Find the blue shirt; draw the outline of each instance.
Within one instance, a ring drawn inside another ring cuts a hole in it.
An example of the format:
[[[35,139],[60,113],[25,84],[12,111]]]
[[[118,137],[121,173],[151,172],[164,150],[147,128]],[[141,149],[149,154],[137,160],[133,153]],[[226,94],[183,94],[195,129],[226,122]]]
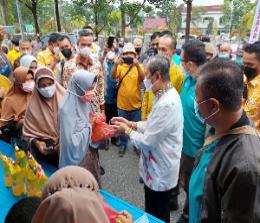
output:
[[[190,179],[189,186],[189,223],[199,223],[200,221],[202,207],[202,203],[203,193],[205,182],[207,170],[207,168],[212,157],[215,149],[218,142],[218,140],[215,140],[214,142],[210,144],[206,147],[205,148],[198,163],[198,164],[193,171],[193,172]]]
[[[107,69],[106,86],[107,86],[106,89],[105,99],[105,103],[110,104],[116,104],[116,87],[117,81],[111,78],[111,74],[112,68],[114,64],[112,64],[108,62],[107,63]]]
[[[172,60],[175,64],[179,66],[181,63],[181,57],[179,55],[175,54],[174,54],[172,58]]]
[[[203,146],[205,137],[205,130],[206,126],[197,118],[194,107],[195,93],[196,79],[192,77],[188,74],[186,74],[186,75],[182,89],[181,94],[181,98],[183,109],[184,121],[183,144],[183,148],[182,152],[186,155],[190,156],[191,157],[195,157],[197,151]]]

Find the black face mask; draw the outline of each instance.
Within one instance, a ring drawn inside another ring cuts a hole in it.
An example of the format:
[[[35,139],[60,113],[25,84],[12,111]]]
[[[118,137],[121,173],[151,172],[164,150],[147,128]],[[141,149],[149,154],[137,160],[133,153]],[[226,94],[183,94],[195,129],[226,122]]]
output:
[[[139,54],[141,52],[142,48],[135,48],[136,53]]]
[[[245,74],[248,79],[249,77],[249,79],[254,77],[257,73],[257,70],[254,68],[252,68],[244,66],[244,74]]]
[[[68,48],[64,49],[61,51],[61,52],[66,59],[69,59],[70,58],[72,54],[72,50],[70,49],[66,49]]]
[[[123,59],[124,63],[129,65],[133,64],[133,58],[131,57],[123,57]]]

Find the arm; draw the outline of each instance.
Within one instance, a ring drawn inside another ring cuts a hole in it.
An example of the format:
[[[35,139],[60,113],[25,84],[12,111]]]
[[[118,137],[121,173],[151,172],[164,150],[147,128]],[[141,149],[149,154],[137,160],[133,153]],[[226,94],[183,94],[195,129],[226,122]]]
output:
[[[134,66],[136,66],[138,73],[138,77],[140,82],[142,82],[144,80],[145,76],[143,66],[140,64],[139,63],[137,59],[135,57],[134,62]]]
[[[242,223],[258,222],[260,221],[259,204],[260,206],[259,200],[260,196],[259,179],[259,172],[254,171],[250,171],[246,166],[244,170],[233,168],[229,175],[224,183],[224,190],[225,190],[221,199],[223,215],[224,222],[244,222]],[[251,220],[255,219],[255,221]]]
[[[60,60],[60,56],[55,54],[54,56],[54,60],[53,63],[48,67],[52,70],[54,70],[56,66],[59,62]]]
[[[148,149],[154,148],[158,147],[159,142],[163,140],[168,135],[170,130],[169,127],[169,123],[174,123],[179,124],[178,122],[176,123],[176,119],[177,115],[175,115],[176,112],[168,105],[163,107],[158,107],[154,110],[153,115],[147,122],[139,122],[137,125],[139,131],[146,129],[143,133],[135,131],[132,131],[129,135],[132,144],[136,146],[137,148]],[[145,125],[142,123],[146,123]]]
[[[111,71],[111,78],[113,79],[117,79],[118,77],[118,65],[123,64],[123,61],[121,57],[118,57],[115,61],[115,65],[113,67]]]

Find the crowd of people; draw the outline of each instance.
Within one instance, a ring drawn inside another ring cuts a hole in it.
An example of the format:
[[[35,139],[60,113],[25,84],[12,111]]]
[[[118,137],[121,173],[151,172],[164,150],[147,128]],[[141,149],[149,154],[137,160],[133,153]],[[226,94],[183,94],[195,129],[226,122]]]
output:
[[[184,189],[186,196],[185,204],[178,223],[221,222],[260,222],[260,132],[260,42],[246,45],[237,52],[232,52],[230,43],[223,43],[216,47],[208,40],[188,40],[178,50],[176,40],[170,31],[156,32],[152,34],[149,49],[144,50],[142,38],[135,38],[133,43],[113,37],[109,37],[102,50],[98,42],[94,42],[93,29],[87,25],[78,34],[77,44],[73,45],[68,36],[55,33],[50,34],[47,47],[37,52],[37,45],[28,39],[12,38],[12,49],[2,45],[0,52],[0,138],[11,144],[16,144],[26,151],[30,151],[37,160],[42,160],[59,168],[49,180],[41,198],[24,199],[20,202],[31,207],[30,213],[23,212],[18,202],[11,210],[5,222],[15,222],[13,214],[18,208],[21,216],[26,215],[27,222],[103,222],[112,222],[105,210],[105,205],[99,193],[102,184],[100,175],[105,172],[100,163],[98,149],[109,149],[109,142],[118,148],[119,157],[126,156],[129,142],[140,159],[140,183],[144,183],[145,211],[166,222],[170,223],[170,210],[178,210],[178,196],[180,188]],[[113,126],[115,133],[114,137],[103,142],[91,142],[92,128],[90,117],[91,112],[106,115],[106,122]],[[118,214],[117,223],[133,223],[130,213],[123,211]],[[4,27],[0,27],[0,43],[5,38]]]

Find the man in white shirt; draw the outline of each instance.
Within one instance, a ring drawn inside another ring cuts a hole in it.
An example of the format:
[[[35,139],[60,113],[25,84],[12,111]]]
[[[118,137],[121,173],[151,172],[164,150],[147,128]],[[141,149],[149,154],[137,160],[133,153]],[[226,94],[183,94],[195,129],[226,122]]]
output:
[[[144,82],[146,89],[150,89],[155,95],[155,99],[153,107],[147,121],[141,122],[131,122],[123,118],[113,118],[112,121],[118,134],[122,134],[128,136],[132,144],[141,150],[140,171],[144,181],[145,201],[145,211],[168,223],[170,220],[170,191],[177,185],[179,172],[182,145],[183,123],[183,115],[181,101],[178,92],[172,87],[169,74],[170,64],[169,60],[163,56],[155,56],[150,59],[146,66],[146,78]]]

